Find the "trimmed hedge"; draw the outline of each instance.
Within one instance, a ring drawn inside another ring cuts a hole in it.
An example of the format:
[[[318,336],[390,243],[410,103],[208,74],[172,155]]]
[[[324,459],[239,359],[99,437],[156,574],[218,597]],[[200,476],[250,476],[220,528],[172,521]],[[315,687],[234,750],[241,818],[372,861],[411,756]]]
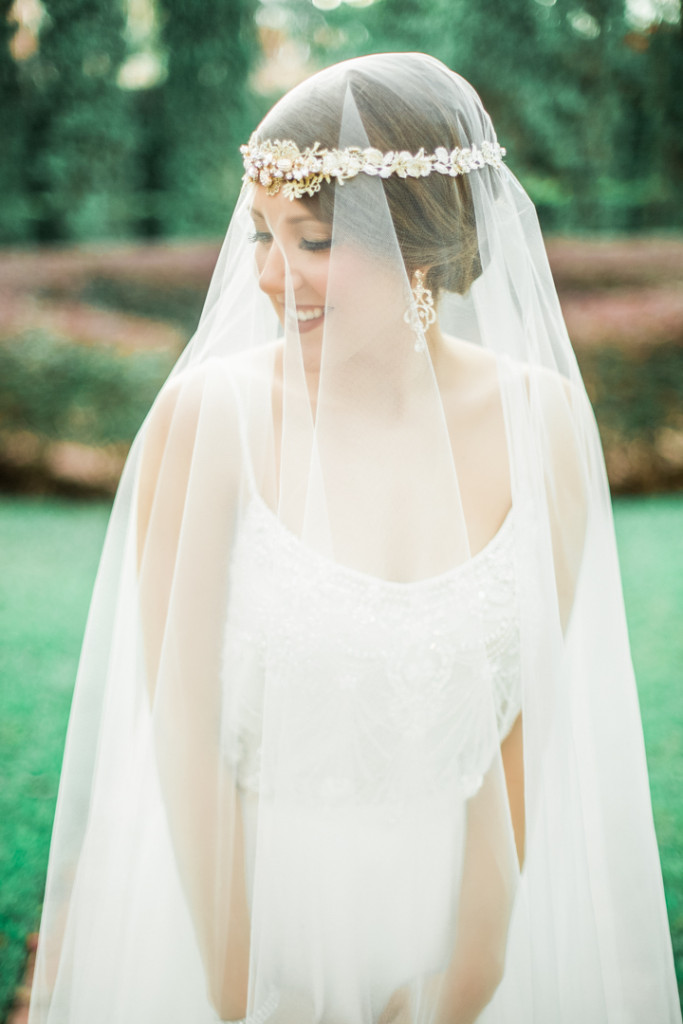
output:
[[[602,291],[614,288],[641,288],[651,285],[671,285],[680,290],[683,285],[683,240],[680,236],[593,238],[575,237],[552,237],[547,240],[547,250],[555,281],[561,295],[574,291],[589,292]]]
[[[632,493],[683,488],[683,344],[670,343],[636,348],[621,348],[611,345],[581,348],[578,353],[579,362],[599,426],[611,488],[616,493]]]
[[[39,332],[30,332],[20,337],[0,342],[0,424],[5,430],[33,432],[45,438],[69,440],[97,446],[131,441],[174,361],[168,352],[144,352],[125,354],[106,348],[88,348]]]
[[[0,254],[0,308],[0,485],[51,489],[112,490],[127,447],[186,338],[192,335],[218,249],[215,243],[186,244]],[[568,326],[601,432],[610,482],[615,493],[683,488],[683,240],[667,238],[606,240],[550,239],[548,250]]]

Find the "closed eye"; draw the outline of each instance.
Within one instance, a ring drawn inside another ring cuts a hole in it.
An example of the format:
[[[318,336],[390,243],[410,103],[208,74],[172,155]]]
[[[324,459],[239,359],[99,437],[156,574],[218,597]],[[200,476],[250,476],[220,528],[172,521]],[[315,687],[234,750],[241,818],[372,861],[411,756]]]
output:
[[[320,252],[330,250],[332,243],[331,238],[319,240],[310,240],[302,238],[299,244],[300,249],[310,252]],[[256,230],[248,235],[248,242],[255,244],[270,244],[272,241],[272,236],[269,232],[265,232]]]
[[[312,252],[318,252],[328,250],[331,248],[332,241],[331,238],[317,241],[312,241],[302,238],[300,244],[300,248]]]

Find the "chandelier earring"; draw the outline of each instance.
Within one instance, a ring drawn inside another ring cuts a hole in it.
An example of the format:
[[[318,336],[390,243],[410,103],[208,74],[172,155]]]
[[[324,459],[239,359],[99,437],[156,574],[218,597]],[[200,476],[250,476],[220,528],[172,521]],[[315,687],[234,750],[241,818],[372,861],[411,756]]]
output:
[[[425,333],[429,326],[435,322],[436,318],[433,293],[424,283],[424,272],[419,269],[415,271],[415,283],[411,290],[411,302],[404,316],[404,321],[409,324],[416,334],[415,348],[416,352],[423,352],[427,350],[427,345]]]

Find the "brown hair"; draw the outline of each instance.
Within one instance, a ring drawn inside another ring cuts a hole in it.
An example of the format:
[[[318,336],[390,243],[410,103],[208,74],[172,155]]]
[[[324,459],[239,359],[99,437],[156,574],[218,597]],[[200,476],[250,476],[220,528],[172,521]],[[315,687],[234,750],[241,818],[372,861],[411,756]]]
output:
[[[467,176],[455,177],[434,173],[424,178],[400,178],[394,175],[381,180],[407,272],[412,275],[417,268],[429,267],[425,282],[438,295],[442,290],[464,294],[481,272],[473,203]],[[444,81],[421,83],[421,90],[405,90],[401,95],[357,68],[350,68],[346,79],[370,145],[384,152],[402,150],[431,153],[439,146],[451,150],[462,145],[452,112],[442,98]],[[312,86],[296,89],[277,104],[265,118],[257,132],[259,138],[292,139],[302,150],[319,141],[321,148],[338,149],[345,89],[337,77],[328,82],[323,78]],[[332,221],[335,185],[323,184],[320,193],[306,201],[316,207],[316,215],[328,222]],[[351,188],[360,179],[354,179],[342,187]]]

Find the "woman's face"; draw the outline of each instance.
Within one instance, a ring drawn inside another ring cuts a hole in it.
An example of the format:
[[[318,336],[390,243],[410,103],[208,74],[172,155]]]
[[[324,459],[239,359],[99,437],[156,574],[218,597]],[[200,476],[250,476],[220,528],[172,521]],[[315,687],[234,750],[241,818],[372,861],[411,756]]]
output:
[[[299,200],[293,201],[279,193],[270,197],[262,187],[256,187],[251,211],[255,231],[252,237],[255,246],[260,288],[269,296],[281,324],[285,321],[287,282],[288,276],[295,303],[299,334],[313,334],[322,331],[325,319],[331,244],[331,226],[315,217],[309,205]]]
[[[400,256],[389,253],[381,257],[369,247],[348,239],[361,232],[357,229],[352,232],[345,224],[335,232],[334,261],[332,266],[332,229],[330,224],[317,218],[310,204],[300,200],[293,201],[279,193],[269,196],[263,187],[256,186],[251,210],[254,226],[253,238],[260,287],[269,297],[281,323],[285,326],[288,287],[294,299],[298,332],[309,353],[321,345],[324,337],[332,352],[345,358],[368,352],[381,355],[383,337],[391,347],[400,332],[407,330],[402,318],[410,297],[407,277]]]

